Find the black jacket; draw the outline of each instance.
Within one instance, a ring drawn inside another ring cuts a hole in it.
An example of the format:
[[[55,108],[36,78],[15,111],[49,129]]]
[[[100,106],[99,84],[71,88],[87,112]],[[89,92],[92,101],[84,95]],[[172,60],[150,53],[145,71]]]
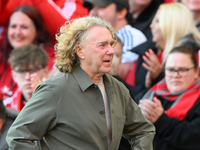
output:
[[[142,57],[142,56],[146,54],[144,53],[150,49],[151,49],[155,52],[153,53],[157,53],[158,50],[154,42],[151,41],[153,40],[149,40],[145,42],[146,43],[141,44],[138,46],[132,49],[131,48],[131,52],[133,52],[139,55],[139,57],[137,61],[136,69],[135,74],[135,85],[134,90],[138,92],[134,92],[137,93],[139,93],[145,89],[145,79],[147,71],[142,65],[143,62],[144,64],[144,61]]]
[[[154,138],[153,144],[154,146],[154,150],[200,150],[200,141],[199,143],[200,135],[200,97],[198,100],[190,110],[185,118],[181,121],[176,118],[174,118],[168,117],[164,112],[159,118],[154,125],[155,125],[156,129],[156,134]],[[167,103],[163,104],[163,100],[160,96],[158,98],[162,103],[164,110],[168,109],[172,103],[171,104]]]
[[[156,0],[152,0],[152,1],[148,7],[135,19],[133,17],[132,24],[131,24],[134,28],[138,29],[144,33],[144,34],[147,38],[148,39],[152,39],[152,35],[150,27],[150,25],[156,13],[159,6],[159,2]]]
[[[144,53],[150,49],[151,49],[155,52],[153,53],[157,53],[158,49],[155,44],[155,43],[150,40],[149,40],[144,43],[132,49],[131,48],[131,52],[137,53],[139,56],[136,67],[135,78],[135,83],[136,87],[135,88],[137,89],[138,93],[144,93],[146,92],[142,92],[147,90],[145,86],[145,79],[147,71],[142,65],[142,63],[144,63],[142,56],[146,54]],[[176,46],[183,46],[188,47],[192,49],[196,52],[198,52],[200,49],[200,44],[195,41],[193,35],[191,34],[189,34],[180,39]],[[163,78],[164,78],[164,72],[161,72],[157,78],[153,81],[152,86],[158,82]],[[135,94],[136,98],[137,100],[138,98]],[[139,97],[143,96],[143,94]]]

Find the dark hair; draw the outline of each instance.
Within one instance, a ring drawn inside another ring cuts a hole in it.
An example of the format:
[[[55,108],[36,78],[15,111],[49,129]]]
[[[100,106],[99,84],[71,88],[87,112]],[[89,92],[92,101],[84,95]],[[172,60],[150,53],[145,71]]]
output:
[[[188,47],[180,46],[181,47],[176,47],[172,49],[168,55],[168,58],[170,54],[177,53],[181,53],[185,54],[190,55],[190,57],[193,63],[195,68],[199,67],[198,66],[198,63],[196,53],[194,50]]]
[[[117,2],[115,2],[116,6],[116,11],[118,12],[125,8],[126,9],[127,9],[127,13],[125,17],[129,25],[130,24],[131,26],[132,22],[132,18],[133,20],[131,13],[130,14],[129,9],[126,8],[126,7],[122,5]]]
[[[13,11],[11,15],[16,12],[22,12],[28,16],[33,22],[36,28],[37,34],[33,44],[38,44],[43,43],[48,44],[52,44],[51,41],[51,37],[49,32],[48,32],[43,19],[39,11],[33,6],[27,5],[23,5],[21,6],[20,6]]]
[[[120,43],[122,50],[123,48],[124,44],[120,38],[116,35],[115,35],[117,42]]]
[[[16,69],[14,68],[19,67],[18,69],[20,70],[24,70],[29,68],[30,65],[32,65],[34,69],[45,68],[47,66],[48,60],[48,56],[45,50],[40,46],[35,45],[33,44],[29,44],[31,45],[24,46],[13,50],[10,55],[9,60],[10,64],[12,69]]]
[[[3,123],[6,119],[6,109],[1,99],[0,102],[0,119],[4,120],[3,121]]]
[[[50,33],[48,32],[42,17],[38,10],[33,6],[27,5],[21,5],[14,10],[11,15],[15,13],[16,12],[22,12],[28,16],[33,22],[36,28],[37,33],[36,37],[34,41],[34,44],[38,45],[39,44],[49,45],[53,46]],[[8,29],[6,28],[5,36],[4,37],[0,46],[1,51],[0,52],[1,54],[0,63],[2,63],[4,64],[4,68],[5,70],[7,66],[7,62],[9,55],[13,48],[10,44],[8,40],[8,34],[7,36]],[[1,77],[2,73],[0,76]],[[10,20],[9,21],[10,23]]]

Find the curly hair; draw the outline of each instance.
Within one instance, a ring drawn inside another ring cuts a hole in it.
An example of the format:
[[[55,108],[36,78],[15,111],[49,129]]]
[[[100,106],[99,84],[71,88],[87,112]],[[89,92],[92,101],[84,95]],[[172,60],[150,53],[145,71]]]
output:
[[[109,23],[102,19],[97,17],[93,17],[87,16],[88,17],[79,18],[74,20],[68,21],[60,28],[60,32],[57,34],[56,35],[56,40],[59,42],[55,45],[56,55],[55,66],[62,72],[72,72],[72,70],[74,66],[79,64],[79,59],[76,53],[76,47],[83,42],[84,38],[87,34],[89,29],[94,26],[98,26],[107,28],[110,31],[113,38],[114,40],[115,38],[114,31],[112,27]]]

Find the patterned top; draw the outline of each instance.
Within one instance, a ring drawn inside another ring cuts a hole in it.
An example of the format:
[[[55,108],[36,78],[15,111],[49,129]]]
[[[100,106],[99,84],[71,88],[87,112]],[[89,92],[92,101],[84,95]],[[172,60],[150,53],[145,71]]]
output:
[[[138,59],[138,54],[136,54],[132,52],[128,51],[135,47],[141,44],[147,40],[144,34],[139,30],[130,26],[131,25],[127,25],[123,27],[116,33],[119,38],[120,38],[123,43],[123,50],[122,59],[122,63],[131,62],[132,62]]]

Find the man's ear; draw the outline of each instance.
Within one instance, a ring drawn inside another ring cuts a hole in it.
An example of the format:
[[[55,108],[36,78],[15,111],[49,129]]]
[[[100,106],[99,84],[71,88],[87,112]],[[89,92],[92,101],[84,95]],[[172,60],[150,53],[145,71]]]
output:
[[[118,20],[125,19],[127,13],[127,9],[125,8],[121,9],[123,10],[117,12],[118,16],[118,18],[117,16]]]
[[[81,59],[85,59],[84,50],[83,52],[83,47],[81,45],[77,45],[75,51],[76,49],[76,53],[80,60]]]
[[[0,132],[3,127],[3,125],[4,123],[2,119],[0,119]]]

